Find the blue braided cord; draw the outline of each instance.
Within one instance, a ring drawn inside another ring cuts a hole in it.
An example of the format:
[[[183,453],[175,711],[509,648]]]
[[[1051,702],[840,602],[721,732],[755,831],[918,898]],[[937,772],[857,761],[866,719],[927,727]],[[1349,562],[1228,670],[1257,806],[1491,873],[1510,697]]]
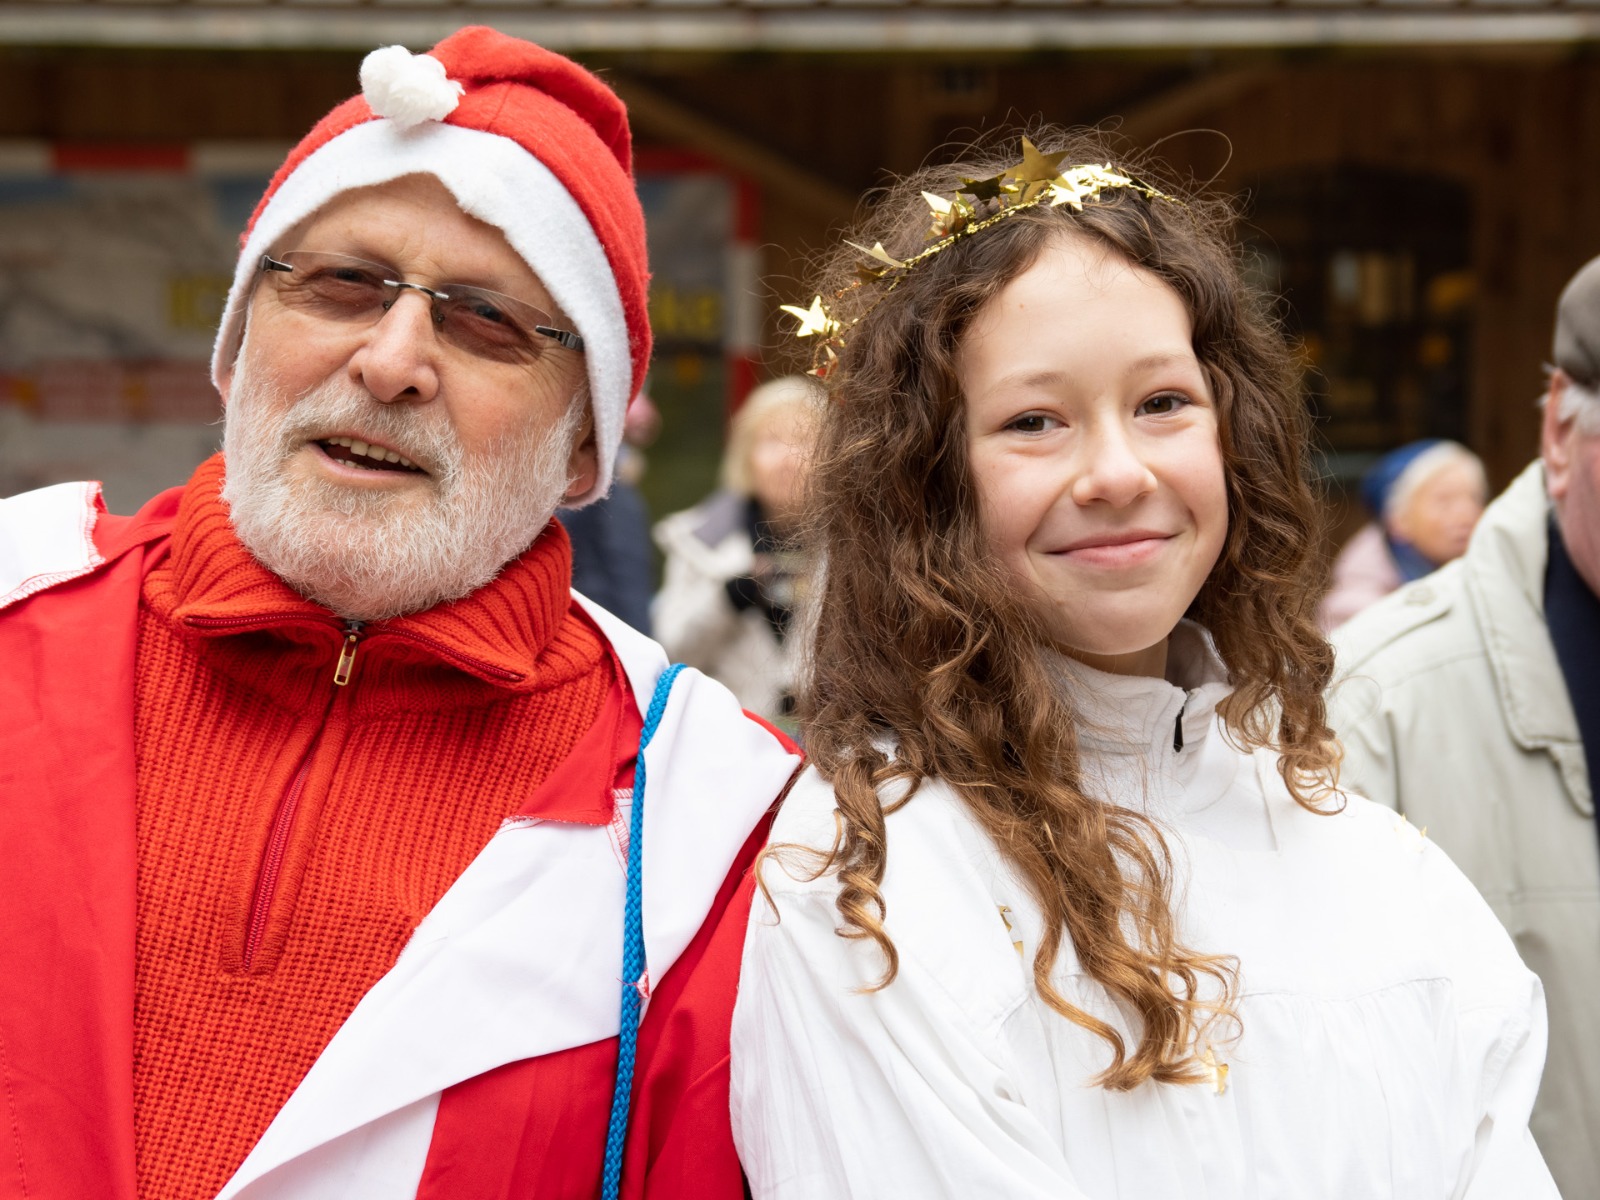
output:
[[[643,815],[646,786],[645,749],[653,738],[664,713],[673,682],[684,667],[675,663],[662,674],[656,685],[644,723],[635,768],[627,863],[620,1026],[616,1076],[604,1158],[602,1200],[618,1200],[635,1062],[639,1016],[642,1000],[638,985],[646,970],[642,914]]]

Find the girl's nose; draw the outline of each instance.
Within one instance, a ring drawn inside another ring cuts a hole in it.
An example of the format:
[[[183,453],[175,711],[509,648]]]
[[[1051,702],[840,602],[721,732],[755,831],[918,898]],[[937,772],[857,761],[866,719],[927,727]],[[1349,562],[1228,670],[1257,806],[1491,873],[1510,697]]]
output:
[[[1081,468],[1072,487],[1072,498],[1079,505],[1106,503],[1116,507],[1122,507],[1153,491],[1157,485],[1154,474],[1144,460],[1128,430],[1119,423],[1106,422],[1097,424],[1080,446]]]

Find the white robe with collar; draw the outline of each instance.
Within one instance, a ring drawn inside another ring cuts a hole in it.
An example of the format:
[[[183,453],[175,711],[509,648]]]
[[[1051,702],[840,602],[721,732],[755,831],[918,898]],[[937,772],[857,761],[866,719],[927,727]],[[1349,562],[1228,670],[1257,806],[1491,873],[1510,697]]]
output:
[[[1340,815],[1313,815],[1290,798],[1270,753],[1242,754],[1226,737],[1214,709],[1229,690],[1203,632],[1180,626],[1168,674],[1185,684],[1112,675],[1064,662],[1063,676],[1086,720],[1081,737],[1086,788],[1153,816],[1173,849],[1181,936],[1190,948],[1239,958],[1241,1035],[1210,1044],[1218,1069],[1208,1083],[1110,1092],[1089,1083],[1110,1061],[1106,1043],[1047,1007],[1032,984],[1031,960],[1042,936],[1039,908],[955,793],[935,780],[887,819],[886,928],[900,954],[899,976],[882,991],[863,990],[882,975],[882,957],[869,941],[838,938],[837,881],[769,860],[750,924],[732,1036],[733,1130],[756,1200],[878,1198],[1052,1200],[1547,1200],[1557,1194],[1526,1126],[1546,1048],[1542,990],[1483,901],[1438,848],[1394,814],[1354,797]],[[811,769],[794,788],[772,830],[772,842],[830,847],[835,831],[833,789]],[[1052,981],[1071,1002],[1129,1033],[1131,1021],[1081,969],[1069,943],[1059,955]]]

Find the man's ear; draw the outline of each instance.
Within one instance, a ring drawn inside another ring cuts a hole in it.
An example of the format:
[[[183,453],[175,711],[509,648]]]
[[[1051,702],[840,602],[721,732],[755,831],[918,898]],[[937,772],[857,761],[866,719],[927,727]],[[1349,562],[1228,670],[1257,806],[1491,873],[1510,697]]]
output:
[[[1551,375],[1549,391],[1545,400],[1541,428],[1541,457],[1544,464],[1548,494],[1552,500],[1560,501],[1568,489],[1572,468],[1572,448],[1574,419],[1563,419],[1561,413],[1564,392],[1573,382],[1561,369],[1556,369]]]
[[[578,436],[575,440],[567,465],[567,475],[570,482],[563,497],[568,501],[575,500],[593,488],[598,476],[598,449],[592,411],[586,404],[584,419]]]

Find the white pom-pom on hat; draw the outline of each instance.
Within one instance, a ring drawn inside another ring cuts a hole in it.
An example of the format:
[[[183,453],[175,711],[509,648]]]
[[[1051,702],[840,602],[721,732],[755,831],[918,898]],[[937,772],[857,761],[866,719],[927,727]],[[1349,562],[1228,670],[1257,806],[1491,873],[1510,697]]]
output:
[[[413,54],[403,46],[393,45],[372,51],[363,60],[360,70],[360,80],[363,96],[374,113],[394,122],[405,130],[427,121],[439,121],[454,111],[464,90],[463,85],[448,78],[443,63],[427,54]]]

